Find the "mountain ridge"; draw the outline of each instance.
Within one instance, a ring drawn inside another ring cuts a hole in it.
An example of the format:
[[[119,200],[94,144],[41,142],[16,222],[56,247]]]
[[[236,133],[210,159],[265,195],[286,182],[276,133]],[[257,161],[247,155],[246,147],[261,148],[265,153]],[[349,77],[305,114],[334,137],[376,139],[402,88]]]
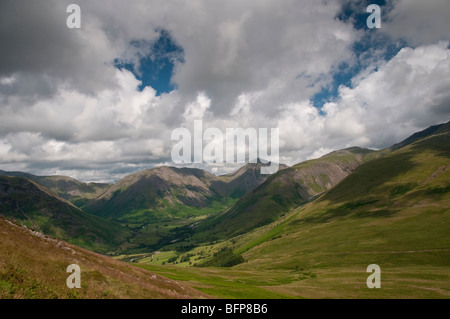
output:
[[[355,147],[329,153],[317,159],[305,161],[280,171],[272,175],[262,184],[242,197],[231,207],[225,211],[211,217],[198,225],[198,230],[213,233],[217,236],[223,235],[230,237],[244,233],[252,229],[271,222],[290,210],[307,202],[319,194],[331,188],[352,172],[364,161],[364,157],[370,157],[375,151]]]
[[[33,181],[22,177],[0,175],[0,215],[20,221],[24,224],[50,235],[51,235],[91,248],[92,250],[105,252],[116,247],[124,240],[127,235],[127,231],[114,223],[87,213],[81,210],[60,197],[52,191]]]
[[[16,171],[6,171],[0,170],[0,175],[18,177],[22,177],[34,181],[52,191],[60,197],[66,200],[80,208],[90,200],[96,198],[110,186],[110,184],[104,183],[97,183],[93,182],[87,183],[81,182],[71,177],[61,175],[39,176],[24,172]]]
[[[183,246],[183,238],[191,238],[197,240],[226,239],[246,232],[274,221],[290,211],[310,201],[333,188],[356,170],[364,163],[385,156],[389,153],[412,145],[419,140],[438,134],[444,134],[449,131],[450,123],[443,123],[413,134],[402,142],[395,144],[390,148],[378,151],[356,147],[352,147],[331,152],[319,158],[302,162],[289,167],[282,165],[278,172],[269,176],[260,175],[261,162],[246,164],[232,173],[218,176],[201,169],[182,167],[161,166],[133,173],[125,177],[113,185],[102,185],[87,196],[92,196],[97,191],[103,191],[100,195],[92,199],[84,198],[86,205],[82,207],[89,213],[86,217],[95,215],[102,217],[95,223],[108,219],[119,223],[123,229],[123,234],[129,234],[124,247],[138,247],[143,250],[158,247],[174,240],[179,241]],[[73,206],[73,201],[66,200],[68,187],[58,187],[58,180],[63,180],[63,186],[67,184],[78,187],[84,184],[69,177],[59,176],[36,176],[26,173],[0,171],[0,173],[21,176],[43,192],[61,202]],[[9,209],[22,216],[20,209],[9,202]],[[61,208],[62,203],[54,202],[51,206],[57,210]],[[41,185],[39,181],[47,182],[51,189]],[[43,207],[33,207],[37,212]]]

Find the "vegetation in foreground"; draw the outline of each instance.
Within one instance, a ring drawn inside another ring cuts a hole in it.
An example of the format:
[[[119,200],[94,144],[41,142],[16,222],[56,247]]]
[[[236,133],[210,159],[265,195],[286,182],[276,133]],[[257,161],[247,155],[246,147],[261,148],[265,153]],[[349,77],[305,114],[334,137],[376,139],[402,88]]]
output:
[[[0,217],[0,299],[11,298],[37,298],[41,299],[80,298],[86,299],[101,298],[205,298],[208,296],[184,285],[160,276],[153,273],[113,259],[49,237],[14,223]],[[70,264],[78,264],[81,269],[81,288],[68,289],[66,282],[69,275],[66,270]]]

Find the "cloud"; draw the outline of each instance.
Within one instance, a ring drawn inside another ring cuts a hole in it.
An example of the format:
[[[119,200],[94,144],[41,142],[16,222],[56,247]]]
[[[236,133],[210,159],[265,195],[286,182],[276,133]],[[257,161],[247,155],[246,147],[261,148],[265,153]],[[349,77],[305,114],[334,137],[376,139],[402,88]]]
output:
[[[341,86],[336,101],[326,103],[321,112],[307,101],[283,105],[277,119],[277,125],[280,129],[280,146],[281,162],[292,164],[321,155],[326,151],[355,146],[381,149],[389,146],[428,126],[448,121],[450,117],[450,92],[444,88],[450,87],[450,52],[447,41],[437,44],[411,48],[405,47],[392,59],[380,64],[377,69],[363,70],[360,75],[355,76],[351,87]]]
[[[0,20],[2,24],[0,31],[0,40],[2,47],[0,54],[0,77],[16,76],[18,80],[8,87],[6,92],[0,87],[0,92],[11,95],[22,96],[27,94],[35,99],[42,97],[46,98],[54,94],[62,84],[87,93],[92,93],[104,88],[112,86],[113,71],[105,63],[117,55],[117,48],[100,26],[98,20],[88,14],[82,14],[82,29],[67,29],[66,24],[66,7],[71,2],[50,0],[34,2],[19,0],[5,0],[0,3]]]
[[[210,99],[206,96],[204,92],[200,92],[197,97],[195,101],[193,102],[188,103],[188,104],[183,115],[184,115],[185,120],[189,122],[193,122],[195,120],[202,120],[206,111],[210,108],[211,103],[211,99]]]
[[[24,170],[39,174],[64,174],[85,180],[114,180],[132,171],[162,164],[171,165],[171,131],[178,127],[192,128],[194,119],[204,119],[203,128],[216,127],[224,133],[227,127],[280,128],[280,162],[290,164],[319,156],[328,151],[355,145],[378,148],[389,146],[417,130],[447,120],[450,114],[450,65],[446,1],[437,0],[423,4],[418,1],[389,1],[381,29],[371,36],[369,53],[355,51],[354,43],[366,43],[367,30],[356,29],[352,21],[338,19],[344,1],[274,1],[217,1],[205,0],[182,2],[159,0],[107,1],[78,1],[82,14],[82,29],[76,30],[65,27],[67,1],[46,0],[38,2],[4,0],[0,4],[0,40],[2,44],[0,55],[0,168]],[[176,63],[171,81],[177,86],[173,91],[158,95],[152,86],[139,89],[142,84],[131,71],[114,67],[114,60],[139,63],[139,57],[153,54],[151,45],[132,47],[133,42],[152,44],[164,29],[184,52],[183,62]],[[350,74],[352,81],[340,86],[320,110],[312,102],[314,95],[330,86],[344,64],[359,67],[358,74]],[[388,45],[397,45],[406,38],[409,45],[387,57]],[[200,166],[222,173],[237,167],[205,164]]]
[[[446,0],[434,0],[430,1],[410,0],[390,0],[392,8],[383,19],[384,20],[382,27],[382,31],[397,39],[400,38],[406,39],[410,44],[415,46],[433,44],[440,40],[448,40],[448,30],[449,26],[448,17],[448,12],[450,12],[450,2]]]
[[[366,143],[360,146],[386,147],[403,138],[415,131],[437,123],[444,122],[449,119],[450,111],[449,99],[450,93],[444,87],[450,87],[450,52],[447,41],[435,45],[421,46],[414,49],[405,47],[392,59],[379,67],[377,71],[371,72],[367,76],[360,78],[353,83],[353,88],[341,87],[339,91],[339,100],[335,103],[329,103],[324,106],[324,110],[327,114],[326,131],[332,136],[365,137]]]
[[[336,64],[349,58],[351,43],[358,35],[351,26],[333,18],[340,7],[334,2],[318,3],[314,1],[304,1],[300,10],[297,3],[289,1],[266,2],[254,1],[239,2],[229,1],[202,1],[202,13],[195,12],[196,20],[188,22],[189,28],[174,26],[172,32],[184,49],[186,63],[180,65],[174,78],[181,94],[190,95],[202,90],[212,99],[211,110],[214,114],[222,116],[229,113],[235,104],[238,95],[264,91],[267,97],[265,105],[260,104],[258,110],[263,113],[279,104],[300,99],[318,91],[326,79],[324,75]]]

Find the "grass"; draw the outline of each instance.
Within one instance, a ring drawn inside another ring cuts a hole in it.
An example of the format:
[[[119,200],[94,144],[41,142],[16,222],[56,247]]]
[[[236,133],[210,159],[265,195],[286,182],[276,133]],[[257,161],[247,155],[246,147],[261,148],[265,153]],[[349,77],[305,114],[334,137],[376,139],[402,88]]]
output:
[[[375,158],[381,154],[372,151],[359,148],[351,148],[351,149],[334,152],[321,158],[307,161],[282,170],[268,177],[266,181],[252,192],[248,193],[238,200],[231,208],[213,216],[200,224],[193,237],[196,241],[207,241],[208,239],[221,240],[240,235],[257,228],[278,220],[284,214],[307,202],[315,196],[327,190],[361,164],[371,158]]]
[[[175,280],[183,282],[196,289],[219,298],[269,299],[290,298],[289,295],[268,290],[265,286],[274,286],[280,284],[285,284],[293,281],[299,275],[286,272],[280,272],[276,277],[272,276],[269,279],[265,272],[249,271],[237,271],[232,268],[216,268],[212,267],[204,268],[183,268],[175,266],[158,266],[143,264],[138,264],[139,267],[147,269]]]
[[[67,299],[80,298],[86,299],[99,298],[204,298],[209,296],[145,270],[81,248],[49,237],[38,237],[29,230],[0,218],[0,282],[0,299],[11,298],[21,298],[32,299],[36,298],[53,299]],[[66,285],[66,280],[69,275],[66,271],[67,265],[75,263],[81,267],[81,289],[69,289]]]

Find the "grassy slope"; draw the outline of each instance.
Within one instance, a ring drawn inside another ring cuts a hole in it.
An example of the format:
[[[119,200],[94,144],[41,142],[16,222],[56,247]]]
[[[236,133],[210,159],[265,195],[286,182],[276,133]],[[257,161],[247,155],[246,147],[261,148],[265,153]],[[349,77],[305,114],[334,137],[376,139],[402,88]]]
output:
[[[64,176],[38,176],[22,172],[6,172],[0,170],[1,175],[18,177],[22,177],[36,182],[50,190],[62,198],[71,202],[80,208],[89,202],[99,196],[108,189],[112,185],[104,183],[83,183],[70,177]]]
[[[118,221],[134,232],[133,236],[124,247],[131,253],[135,253],[152,249],[156,249],[180,238],[180,231],[184,233],[189,224],[195,223],[207,216],[224,210],[232,205],[243,194],[254,188],[267,178],[259,173],[262,163],[246,164],[235,173],[219,177],[199,169],[163,167],[137,172],[126,177],[111,187],[100,197],[85,208],[88,212]]]
[[[376,152],[358,148],[350,148],[350,149],[333,152],[318,159],[307,161],[282,170],[271,176],[257,188],[240,199],[229,209],[208,219],[198,227],[194,236],[200,240],[228,238],[245,233],[253,229],[274,221],[284,214],[308,201],[315,196],[331,188],[347,176],[362,163],[368,159],[376,156]]]
[[[0,299],[7,298],[163,298],[206,298],[204,294],[155,274],[122,262],[83,249],[79,247],[38,234],[0,217],[0,280]],[[68,289],[66,285],[66,279],[70,274],[65,272],[69,264],[78,264],[81,269],[81,288]]]
[[[195,286],[211,294],[226,297],[244,297],[249,298],[290,296],[300,298],[450,298],[450,138],[447,127],[433,135],[362,165],[351,175],[321,197],[291,212],[275,222],[221,244],[233,246],[236,252],[243,252],[247,262],[228,269],[202,269],[153,266],[149,263],[144,265],[148,268],[163,271],[167,276],[187,280],[187,273],[198,281]],[[381,289],[369,289],[366,285],[366,267],[373,262],[381,267]]]
[[[54,236],[95,251],[105,252],[116,247],[125,240],[129,233],[126,229],[110,221],[88,214],[59,198],[51,191],[29,180],[19,177],[14,177],[0,176],[0,215],[15,219],[28,226],[49,235]]]
[[[213,195],[209,190],[207,186],[207,181],[213,176],[205,172],[204,176],[169,167],[159,167],[153,169],[137,172],[127,176],[115,184],[94,202],[85,209],[90,212],[98,215],[130,222],[135,220],[137,215],[142,219],[141,212],[152,215],[152,219],[159,218],[158,213],[175,206],[184,204],[203,207],[205,206],[208,197]],[[186,217],[180,213],[181,217]]]
[[[297,210],[289,221],[279,226],[281,237],[265,242],[251,250],[245,255],[258,268],[284,270],[310,269],[325,276],[323,281],[312,279],[310,283],[290,284],[283,288],[303,297],[302,287],[311,284],[318,290],[322,289],[321,295],[326,297],[327,280],[333,289],[342,288],[350,297],[360,291],[363,296],[397,296],[417,296],[450,297],[450,166],[450,138],[447,133],[427,138],[390,154],[383,158],[376,159],[363,165],[336,187],[315,202]],[[364,282],[351,282],[356,275],[350,270],[360,269],[359,277],[365,279],[365,267],[372,263],[379,264],[385,275],[384,290],[375,292],[365,291]],[[332,283],[333,273],[344,273],[335,277]],[[337,292],[333,291],[329,294],[337,297]],[[352,294],[351,289],[357,289]]]

